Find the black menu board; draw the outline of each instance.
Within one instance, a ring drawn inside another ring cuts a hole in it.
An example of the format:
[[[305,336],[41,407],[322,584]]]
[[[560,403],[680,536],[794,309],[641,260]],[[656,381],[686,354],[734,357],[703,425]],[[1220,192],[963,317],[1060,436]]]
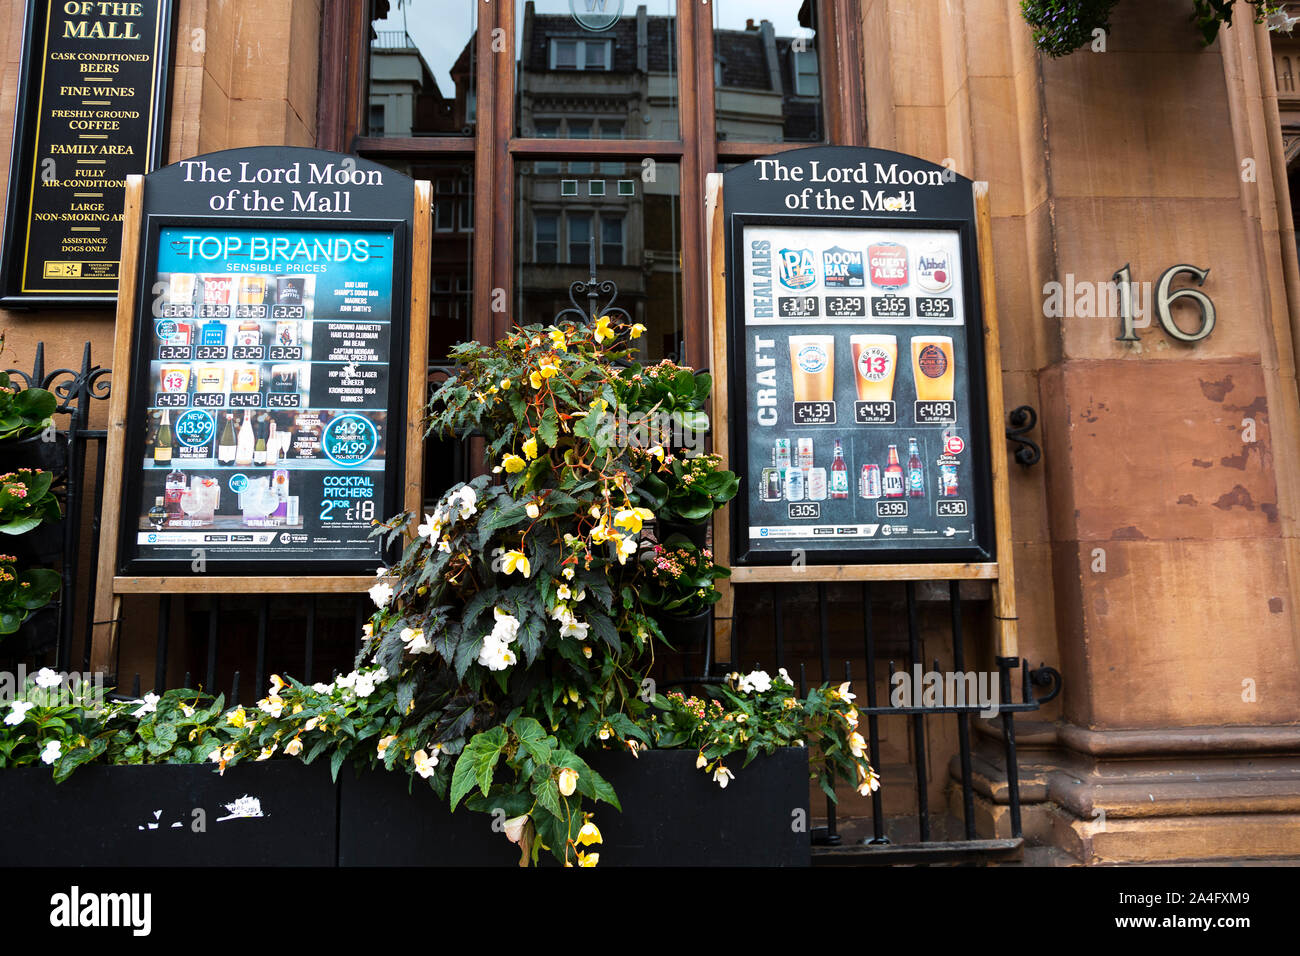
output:
[[[63,2],[39,0],[28,4],[4,237],[2,303],[7,307],[58,304],[113,304],[118,287],[125,176],[150,171],[159,164],[165,118],[172,26],[171,0],[135,0],[131,2]]]
[[[367,161],[309,150],[238,150],[177,164],[146,179],[145,251],[134,335],[122,553],[133,572],[152,569],[245,574],[290,569],[298,573],[370,571],[384,562],[372,524],[403,508],[398,496],[405,418],[409,222],[349,216],[347,208],[412,213],[412,181]],[[165,212],[177,195],[207,197],[209,207],[270,211],[298,207],[298,215],[176,216]]]
[[[794,151],[741,166],[724,175],[724,208],[727,224],[730,447],[732,469],[742,475],[741,492],[731,506],[734,561],[737,565],[789,563],[792,553],[821,564],[990,561],[993,523],[982,334],[971,182],[923,160],[885,151],[830,147]]]

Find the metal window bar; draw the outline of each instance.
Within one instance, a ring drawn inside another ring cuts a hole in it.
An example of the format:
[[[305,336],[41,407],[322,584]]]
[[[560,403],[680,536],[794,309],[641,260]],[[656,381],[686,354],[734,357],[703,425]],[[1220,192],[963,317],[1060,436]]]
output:
[[[825,862],[871,863],[878,854],[880,862],[896,862],[914,853],[918,862],[953,862],[988,854],[990,841],[980,839],[976,829],[970,717],[983,709],[978,702],[925,705],[921,700],[904,707],[881,702],[875,677],[881,636],[873,612],[873,588],[864,582],[859,595],[863,632],[862,661],[865,665],[865,705],[858,705],[859,716],[865,721],[869,751],[878,772],[882,771],[880,720],[885,717],[906,717],[909,725],[915,790],[916,842],[895,844],[887,834],[882,791],[871,794],[871,834],[857,844],[867,852],[846,846]],[[1019,658],[997,658],[998,704],[1008,779],[1008,805],[1012,844],[1023,840],[1015,740],[1014,713],[1034,711],[1060,691],[1060,675],[1047,666],[1033,671]],[[928,775],[926,717],[955,716],[963,841],[951,842],[935,836],[929,798],[934,783]],[[825,582],[812,589],[800,584],[762,585],[771,591],[772,658],[782,668],[796,649],[787,643],[786,615],[791,590],[802,588],[814,594],[818,608],[815,642],[805,643],[803,653],[816,657],[823,683],[832,683],[830,661],[832,635],[828,617],[832,602]],[[905,662],[909,673],[923,662],[920,620],[921,606],[916,582],[904,582],[901,629],[906,646]],[[966,672],[960,581],[952,580],[946,588],[953,671]],[[827,798],[827,825],[813,830],[814,846],[833,847],[841,845],[836,804]],[[719,665],[723,671],[735,670],[734,661],[749,661],[746,629],[738,614],[733,620],[733,661]],[[799,660],[797,679],[800,695],[807,693],[808,660]],[[1020,700],[1012,696],[1012,675],[1018,668],[1022,674]],[[843,660],[844,679],[852,682],[853,661]],[[675,683],[718,683],[722,678],[683,680]],[[1035,697],[1034,686],[1052,688],[1045,696]],[[895,660],[888,660],[889,682],[895,673]],[[938,658],[931,661],[934,671],[941,670]]]

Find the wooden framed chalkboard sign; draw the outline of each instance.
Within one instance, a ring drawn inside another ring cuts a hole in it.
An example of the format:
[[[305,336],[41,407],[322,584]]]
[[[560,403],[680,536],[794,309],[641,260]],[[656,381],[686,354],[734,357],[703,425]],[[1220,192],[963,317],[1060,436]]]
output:
[[[110,414],[97,621],[113,621],[112,601],[121,593],[178,591],[289,592],[365,590],[388,559],[371,533],[374,521],[420,507],[420,417],[426,399],[430,186],[364,159],[311,149],[256,147],[194,157],[129,182],[124,247],[125,272],[118,307],[114,386]]]
[[[814,146],[760,158],[710,177],[708,191],[712,277],[714,403],[715,449],[742,478],[740,491],[714,529],[716,552],[733,567],[732,584],[756,581],[986,578],[999,580],[1005,600],[998,616],[1015,619],[1010,588],[1010,533],[995,302],[992,288],[986,188],[929,161],[885,150]]]
[[[162,163],[174,29],[173,0],[138,0],[112,3],[51,0],[31,0],[26,4],[0,272],[0,307],[9,308],[52,306],[109,306],[115,302],[119,279],[126,176],[151,171]]]

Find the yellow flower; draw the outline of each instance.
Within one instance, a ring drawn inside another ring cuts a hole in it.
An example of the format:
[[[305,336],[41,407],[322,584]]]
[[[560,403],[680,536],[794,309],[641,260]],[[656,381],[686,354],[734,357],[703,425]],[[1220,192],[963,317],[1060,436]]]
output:
[[[639,507],[619,511],[615,517],[614,524],[625,528],[633,534],[640,532],[644,521],[654,519],[654,513],[648,509]]]
[[[388,748],[396,738],[396,735],[389,735],[379,739],[377,746],[377,755],[379,759],[383,759]]]
[[[278,695],[280,690],[289,685],[276,674],[270,675],[271,689],[269,693],[271,696]]]
[[[601,316],[596,321],[594,331],[594,336],[597,342],[602,342],[607,339],[614,339],[614,334],[609,327],[609,318],[606,316]]]
[[[227,715],[227,722],[236,728],[240,728],[244,727],[246,720],[246,714],[243,708],[241,707]]]
[[[577,855],[578,860],[577,867],[595,867],[598,863],[599,857],[599,853],[584,853],[579,851]]]
[[[510,379],[506,378],[501,380],[500,387],[502,390],[506,390],[510,389],[512,383]]]
[[[513,474],[522,471],[526,466],[525,460],[521,457],[512,453],[507,453],[502,460],[502,465],[507,472]]]
[[[539,371],[542,378],[548,378],[553,377],[558,374],[558,369],[550,359],[544,359],[539,364]]]
[[[537,438],[534,436],[525,441],[522,446],[525,456],[530,460],[535,459],[538,454]]]
[[[564,331],[558,329],[553,329],[548,334],[551,340],[553,347],[562,351],[567,351],[567,342]]]
[[[608,402],[602,398],[597,398],[592,401],[589,407],[598,415],[603,414],[608,407]]]
[[[534,389],[540,389],[542,385],[542,379],[540,375],[536,370],[530,374],[530,383]]]
[[[603,843],[602,838],[599,830],[588,815],[580,831],[576,841],[578,845],[589,845]]]
[[[530,565],[529,560],[520,550],[512,550],[506,552],[503,559],[503,565],[504,573],[510,574],[517,570],[526,579],[530,576]]]
[[[584,645],[582,648],[582,653],[586,659],[590,659],[592,656],[592,649],[590,645]]]
[[[640,323],[636,323],[632,327],[629,334],[632,339],[638,338],[646,331],[646,327]]]
[[[561,794],[566,797],[571,796],[576,789],[579,776],[577,772],[570,768],[563,768],[558,775],[558,786]]]

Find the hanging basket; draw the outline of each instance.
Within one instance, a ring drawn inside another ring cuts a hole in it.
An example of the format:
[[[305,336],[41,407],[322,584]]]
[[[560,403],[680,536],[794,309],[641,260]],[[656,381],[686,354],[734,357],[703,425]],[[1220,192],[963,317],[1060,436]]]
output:
[[[695,651],[703,647],[710,636],[712,624],[712,607],[698,613],[688,616],[668,614],[660,615],[657,620],[666,639],[677,651]]]
[[[697,524],[678,523],[660,519],[657,525],[657,535],[659,543],[664,544],[672,535],[679,534],[688,539],[698,550],[705,547],[709,525],[708,521]]]

